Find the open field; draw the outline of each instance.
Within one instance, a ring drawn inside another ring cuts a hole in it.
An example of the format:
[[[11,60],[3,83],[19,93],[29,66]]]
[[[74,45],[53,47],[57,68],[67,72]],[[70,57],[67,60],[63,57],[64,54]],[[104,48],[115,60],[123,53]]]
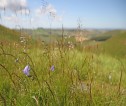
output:
[[[71,30],[68,35],[62,36],[62,29],[58,33],[52,33],[56,36],[51,36],[46,32],[44,33],[40,30],[35,30],[34,33],[38,33],[39,37],[37,39],[35,35],[22,34],[18,31],[13,31],[0,25],[0,88],[0,106],[126,106],[126,57],[126,47],[125,43],[126,37],[126,31],[112,31],[102,32],[95,35],[101,37],[96,37],[87,41],[83,41],[82,43],[76,42]],[[101,39],[102,34],[112,37],[105,41],[94,41],[94,38]],[[92,38],[92,32],[89,37]],[[49,42],[51,38],[52,42],[50,44]],[[23,73],[23,70],[28,71]],[[24,39],[20,38],[24,36]],[[44,41],[43,38],[47,38]]]

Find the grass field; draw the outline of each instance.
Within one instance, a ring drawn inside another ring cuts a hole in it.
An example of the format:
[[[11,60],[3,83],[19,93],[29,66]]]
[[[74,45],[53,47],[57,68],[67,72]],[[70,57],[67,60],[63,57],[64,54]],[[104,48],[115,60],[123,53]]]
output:
[[[111,32],[113,37],[107,41],[102,44],[102,45],[104,48],[106,53],[111,54],[111,55],[117,57],[118,58],[122,57],[120,58],[125,58],[126,56],[126,48],[125,50],[126,46],[126,31],[115,31]]]
[[[48,43],[44,42],[40,39],[36,40],[31,37],[25,35],[21,36],[26,38],[22,40],[19,32],[13,31],[2,26],[0,26],[0,42],[1,42],[0,47],[0,106],[126,106],[126,67],[125,65],[126,61],[125,55],[126,51],[125,46],[126,35],[125,31],[112,32],[118,34],[111,37],[111,38],[106,41],[102,42],[98,42],[92,43],[92,40],[87,42],[85,47],[84,43],[77,43],[69,38],[65,39],[60,36],[56,42]],[[87,45],[90,44],[90,46]],[[98,45],[99,46],[93,46]]]

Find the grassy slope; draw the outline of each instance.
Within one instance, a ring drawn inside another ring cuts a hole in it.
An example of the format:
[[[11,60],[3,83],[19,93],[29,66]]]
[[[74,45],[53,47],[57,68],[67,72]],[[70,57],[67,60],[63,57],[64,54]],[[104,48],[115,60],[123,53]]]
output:
[[[126,31],[112,31],[109,33],[112,37],[111,38],[101,44],[104,49],[105,53],[107,53],[114,56],[118,57],[122,57],[126,56]]]
[[[20,33],[5,27],[1,25],[0,26],[0,41],[3,41],[1,42],[6,41],[16,41],[16,43],[19,39],[19,37]]]

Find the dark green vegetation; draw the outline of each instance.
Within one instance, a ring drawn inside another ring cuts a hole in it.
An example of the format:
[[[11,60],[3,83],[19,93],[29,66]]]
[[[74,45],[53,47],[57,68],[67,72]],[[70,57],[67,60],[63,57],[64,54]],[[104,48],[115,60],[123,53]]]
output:
[[[89,38],[91,38],[95,35],[96,36],[102,36],[102,34],[107,35],[106,33],[112,37],[105,41],[100,42],[92,40],[85,41],[82,43],[76,42],[73,36],[76,31],[65,31],[69,34],[63,37],[61,29],[58,31],[54,30],[51,37],[47,32],[50,30],[41,31],[41,29],[34,30],[37,34],[30,35],[30,37],[25,34],[24,33],[25,41],[21,42],[20,33],[6,28],[1,26],[2,32],[0,32],[0,68],[0,106],[126,106],[126,65],[125,67],[126,59],[124,58],[115,58],[114,50],[118,50],[118,54],[121,56],[125,56],[125,46],[121,46],[125,43],[126,35],[125,31],[112,31],[108,32],[104,31],[96,32],[89,31],[88,34]],[[30,76],[26,76],[23,72],[24,68],[28,65],[30,66]],[[111,50],[111,44],[115,45],[116,49],[113,49],[113,53]],[[49,42],[53,36],[57,42]],[[45,39],[45,42],[42,42],[47,33],[49,39]],[[54,65],[54,71],[50,68]],[[8,42],[9,46],[5,43],[3,42]],[[37,39],[40,37],[44,35],[44,37]],[[40,36],[36,38],[38,34]],[[57,35],[58,39],[56,39]],[[121,51],[124,50],[124,52]]]

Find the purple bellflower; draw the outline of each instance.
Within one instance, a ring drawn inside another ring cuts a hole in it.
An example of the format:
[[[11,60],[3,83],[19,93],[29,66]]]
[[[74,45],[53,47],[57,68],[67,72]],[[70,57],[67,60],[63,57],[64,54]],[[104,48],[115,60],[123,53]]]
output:
[[[30,66],[28,65],[24,68],[23,72],[26,76],[30,76]]]
[[[52,65],[50,69],[52,71],[56,70],[55,69],[54,65]]]

